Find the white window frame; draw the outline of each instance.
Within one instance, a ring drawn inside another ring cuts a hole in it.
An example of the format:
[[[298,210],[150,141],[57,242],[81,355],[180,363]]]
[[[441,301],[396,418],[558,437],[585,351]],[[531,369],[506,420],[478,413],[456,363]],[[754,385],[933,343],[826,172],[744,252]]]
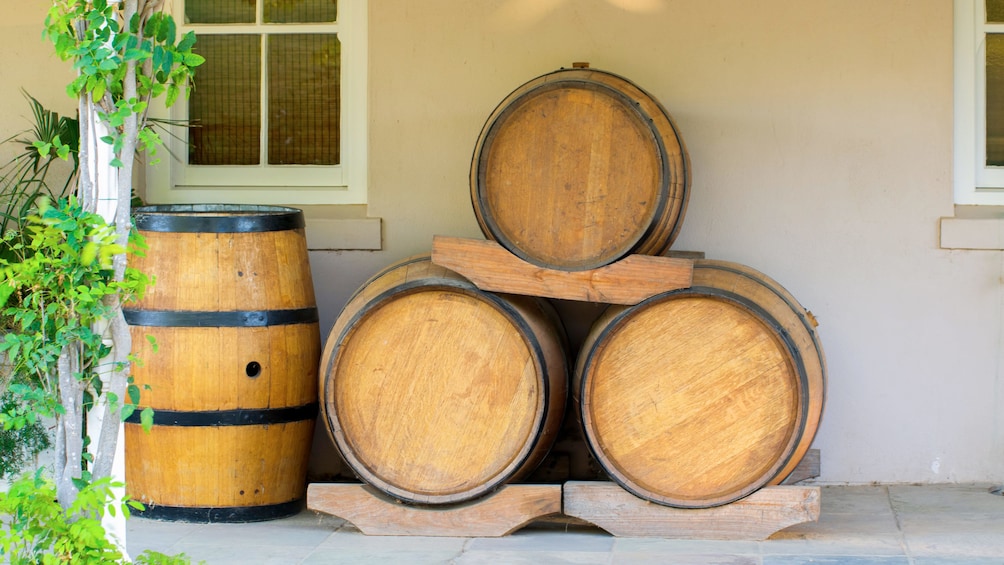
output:
[[[160,163],[146,166],[146,200],[156,204],[216,202],[229,202],[253,204],[291,204],[298,205],[363,204],[367,202],[367,0],[338,0],[338,24],[265,24],[259,27],[298,33],[327,32],[336,31],[341,43],[341,133],[340,164],[331,166],[285,165],[219,166],[191,166],[187,164],[186,130],[181,127],[171,127],[171,135],[161,134],[166,147],[159,150]],[[187,119],[187,103],[180,99],[171,109],[151,107],[151,115],[178,120]],[[227,25],[179,25],[180,32],[223,31]],[[174,0],[172,14],[176,21],[184,23],[183,0]]]
[[[986,109],[985,33],[1004,33],[1004,24],[986,24],[984,0],[954,0],[954,199],[956,204],[967,205],[1004,205],[1004,167],[986,167]]]

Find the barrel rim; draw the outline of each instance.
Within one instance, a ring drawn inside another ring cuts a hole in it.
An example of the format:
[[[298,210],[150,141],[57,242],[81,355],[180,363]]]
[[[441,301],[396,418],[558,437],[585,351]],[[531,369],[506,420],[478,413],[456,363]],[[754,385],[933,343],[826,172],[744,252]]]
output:
[[[694,286],[688,288],[669,291],[653,296],[635,305],[621,310],[608,321],[589,348],[579,354],[583,356],[578,394],[580,399],[579,414],[586,445],[594,458],[613,480],[626,490],[643,499],[663,505],[681,508],[705,508],[725,505],[743,498],[766,485],[787,466],[794,454],[805,429],[809,414],[809,404],[804,397],[810,386],[804,360],[790,335],[771,314],[751,300],[736,293],[712,287]],[[779,458],[758,479],[743,487],[710,499],[702,499],[695,503],[693,499],[681,499],[654,493],[638,484],[606,457],[598,446],[594,431],[589,424],[592,420],[587,409],[592,404],[586,388],[589,383],[590,369],[598,354],[598,348],[605,343],[607,337],[621,327],[632,314],[661,302],[690,297],[710,297],[727,302],[752,311],[768,328],[774,332],[791,357],[792,366],[797,374],[799,391],[797,418]]]
[[[247,233],[292,230],[304,228],[305,222],[302,210],[290,207],[267,205],[199,203],[195,204],[176,204],[143,206],[133,209],[133,216],[137,229],[144,231],[159,232],[194,233]]]
[[[292,516],[300,512],[305,506],[305,498],[300,497],[290,501],[272,504],[250,506],[212,507],[179,506],[163,505],[144,501],[145,506],[142,510],[135,509],[131,510],[138,515],[150,519],[168,521],[196,523],[242,523],[266,521]]]
[[[824,350],[816,327],[816,323],[807,309],[786,288],[773,278],[749,266],[733,262],[709,259],[700,259],[695,262],[695,269],[711,269],[727,272],[755,282],[761,286],[768,289],[795,314],[812,343],[820,369],[818,390],[820,407],[818,415],[813,415],[812,428],[812,437],[807,438],[800,454],[796,454],[800,460],[809,448],[825,416],[828,385],[828,373]],[[771,484],[778,484],[794,471],[795,465],[789,464],[788,470],[774,479]]]
[[[160,327],[260,327],[319,323],[318,309],[314,306],[310,307],[269,310],[200,311],[123,308],[123,314],[126,322],[131,326]]]
[[[662,228],[656,220],[663,217],[671,199],[672,174],[665,144],[652,116],[629,96],[611,85],[580,76],[553,78],[563,74],[601,73],[622,81],[636,89],[654,102],[669,123],[682,151],[686,154],[680,135],[665,109],[651,94],[620,75],[595,69],[572,68],[553,71],[525,82],[505,97],[490,114],[476,142],[471,167],[471,194],[478,221],[483,231],[519,258],[540,267],[572,271],[595,269],[611,263],[643,246],[651,235]],[[648,209],[640,226],[609,258],[598,258],[576,264],[555,264],[544,261],[528,253],[498,229],[486,195],[485,169],[493,140],[506,117],[529,99],[569,84],[587,85],[592,88],[604,90],[635,115],[655,142],[660,171],[659,188],[655,191],[657,203]],[[675,234],[682,222],[681,213],[674,221],[670,231]],[[683,173],[685,182],[689,179],[689,167],[685,164]],[[687,192],[685,183],[681,199],[686,203]]]
[[[190,427],[247,426],[264,426],[316,420],[318,412],[318,402],[312,402],[302,405],[265,408],[248,407],[226,410],[200,410],[154,409],[152,425],[157,426]],[[141,424],[141,412],[134,412],[122,421],[126,424]]]
[[[329,402],[334,396],[332,376],[342,353],[344,340],[368,314],[385,305],[392,299],[408,293],[441,290],[459,291],[482,300],[499,311],[520,330],[520,335],[533,357],[538,374],[544,375],[547,367],[542,346],[532,329],[513,307],[497,295],[482,291],[466,280],[438,279],[431,286],[427,278],[402,283],[389,288],[367,301],[349,320],[340,332],[320,374],[325,375],[321,389],[322,413],[337,450],[352,470],[359,476],[361,468],[366,471],[363,480],[384,493],[402,502],[417,505],[438,505],[462,503],[479,498],[500,488],[518,473],[537,448],[543,434],[543,424],[548,421],[551,394],[549,378],[540,378],[537,383],[540,387],[535,417],[530,429],[532,436],[495,476],[472,489],[444,494],[422,494],[403,489],[387,481],[357,457],[344,434],[333,401]]]

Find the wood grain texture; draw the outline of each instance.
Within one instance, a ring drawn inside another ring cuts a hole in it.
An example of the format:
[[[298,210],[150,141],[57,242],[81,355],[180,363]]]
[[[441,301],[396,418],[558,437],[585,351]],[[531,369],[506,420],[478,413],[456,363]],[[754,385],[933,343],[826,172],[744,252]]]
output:
[[[619,537],[653,537],[676,539],[762,540],[783,529],[793,525],[818,520],[820,512],[820,487],[777,486],[764,488],[738,501],[720,507],[699,509],[680,509],[657,505],[636,497],[613,483],[572,481],[563,485],[563,513],[587,521]]]
[[[201,426],[195,427],[155,426],[149,434],[138,425],[125,425],[126,449],[132,451],[127,468],[127,489],[131,496],[145,503],[178,507],[214,508],[263,506],[283,503],[303,498],[314,424],[313,419],[282,424],[237,426]]]
[[[144,362],[133,366],[132,375],[142,390],[140,404],[161,412],[213,415],[222,411],[257,413],[309,407],[317,402],[317,366],[320,356],[320,337],[317,321],[281,325],[216,327],[132,326],[133,352]],[[127,493],[135,499],[158,505],[184,507],[242,507],[280,504],[301,499],[305,492],[307,468],[315,418],[266,425],[155,425],[148,434],[137,424],[125,424]],[[133,310],[200,315],[234,311],[270,311],[315,308],[315,299],[303,228],[235,233],[140,231],[149,246],[145,256],[130,258],[131,265],[157,279],[144,298],[126,306]],[[211,212],[212,217],[225,217],[226,212]],[[176,214],[201,214],[195,210]],[[156,339],[156,349],[146,338]]]
[[[630,305],[660,293],[691,286],[693,262],[688,259],[632,255],[606,266],[586,271],[567,271],[545,268],[527,262],[514,255],[495,242],[442,236],[435,236],[433,240],[432,261],[436,264],[450,269],[464,276],[482,290],[571,300]]]
[[[268,232],[236,233],[206,233],[142,232],[149,248],[144,256],[130,257],[130,265],[146,273],[156,275],[156,281],[143,298],[132,303],[130,307],[144,310],[211,311],[289,309],[308,307],[316,304],[303,229]]]
[[[321,364],[321,406],[328,431],[349,467],[368,484],[397,499],[424,504],[450,504],[477,498],[532,470],[550,447],[562,421],[567,385],[563,335],[556,317],[541,300],[511,295],[503,297],[483,292],[455,273],[435,265],[426,258],[404,260],[379,274],[352,296],[327,338]]]
[[[483,232],[523,259],[536,265],[562,270],[580,270],[601,267],[631,253],[657,255],[669,248],[679,229],[686,206],[690,178],[688,154],[668,113],[652,96],[624,78],[602,71],[580,68],[559,70],[529,81],[508,95],[489,117],[476,144],[470,175],[473,206]]]
[[[446,507],[417,507],[405,505],[384,496],[370,487],[356,484],[327,484],[315,483],[308,486],[307,505],[309,509],[340,517],[350,522],[364,534],[371,535],[471,537],[501,537],[509,534],[537,518],[559,513],[561,509],[562,490],[560,485],[507,485],[491,495],[472,502]]]
[[[573,387],[588,445],[611,478],[635,495],[660,504],[684,508],[702,508],[725,504],[741,498],[766,485],[779,483],[796,467],[810,445],[821,417],[825,372],[812,318],[775,282],[747,267],[731,263],[697,260],[692,288],[661,294],[632,307],[611,307],[597,320],[585,340],[577,362]]]

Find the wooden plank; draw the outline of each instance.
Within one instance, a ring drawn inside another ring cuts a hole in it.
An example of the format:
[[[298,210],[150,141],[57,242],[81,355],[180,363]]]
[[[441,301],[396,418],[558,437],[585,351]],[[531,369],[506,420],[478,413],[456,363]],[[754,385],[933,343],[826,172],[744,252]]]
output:
[[[821,455],[819,449],[809,449],[805,455],[789,476],[780,483],[786,485],[792,485],[804,480],[819,477],[821,470]]]
[[[408,506],[386,497],[367,485],[355,484],[314,483],[307,487],[307,505],[309,509],[340,517],[350,522],[366,535],[465,537],[499,537],[507,535],[540,517],[561,512],[561,485],[506,485],[491,496],[476,501],[448,507],[428,506]]]
[[[497,292],[612,304],[632,305],[657,294],[691,286],[693,263],[692,259],[639,255],[632,255],[604,267],[582,271],[565,271],[546,268],[526,262],[492,241],[439,236],[434,236],[432,258],[434,263],[459,273],[483,290]]]
[[[766,487],[741,500],[722,506],[698,509],[682,509],[658,505],[634,496],[613,482],[566,482],[563,491],[563,514],[587,521],[619,537],[653,537],[679,539],[763,540],[778,531],[796,524],[818,520],[820,511],[820,488],[789,486]]]

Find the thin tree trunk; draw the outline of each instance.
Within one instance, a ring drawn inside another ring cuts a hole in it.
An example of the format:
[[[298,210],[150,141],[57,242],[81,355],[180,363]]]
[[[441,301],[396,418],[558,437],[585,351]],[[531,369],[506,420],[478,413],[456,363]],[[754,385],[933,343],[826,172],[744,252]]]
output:
[[[82,429],[83,419],[83,393],[80,381],[74,376],[79,370],[79,353],[76,346],[70,345],[63,349],[57,362],[60,398],[65,413],[57,417],[57,444],[62,443],[62,457],[57,458],[56,469],[57,498],[63,508],[69,508],[79,491],[73,479],[80,479],[82,472],[81,464],[83,449]]]
[[[132,114],[125,119],[122,133],[123,145],[118,158],[123,163],[117,171],[112,194],[103,195],[98,187],[99,197],[115,197],[114,222],[118,244],[127,247],[131,227],[130,209],[132,178],[138,134],[139,116]],[[112,346],[111,359],[112,367],[109,375],[108,390],[121,400],[125,401],[130,366],[127,359],[132,347],[131,336],[123,315],[120,298],[116,295],[107,297],[107,304],[112,308],[112,317],[108,322]],[[94,479],[111,475],[120,426],[119,412],[115,410],[105,401],[95,406],[103,411],[99,418],[100,429],[92,432],[98,439],[95,447],[93,472]],[[123,99],[136,99],[136,71],[135,62],[128,62],[123,83]],[[113,258],[114,281],[123,281],[128,256],[123,252]],[[137,0],[124,0],[123,21],[128,22],[136,12]]]

